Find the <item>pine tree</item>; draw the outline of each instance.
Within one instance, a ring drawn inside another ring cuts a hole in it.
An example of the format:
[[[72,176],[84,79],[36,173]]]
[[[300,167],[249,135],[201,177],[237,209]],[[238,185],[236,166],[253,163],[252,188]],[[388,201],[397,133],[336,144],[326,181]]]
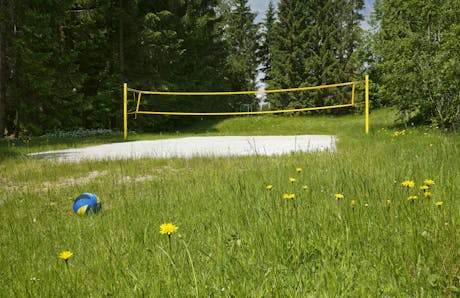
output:
[[[363,8],[363,0],[345,0],[341,1],[325,0],[311,0],[297,1],[285,0],[280,2],[278,16],[279,22],[275,27],[276,36],[272,52],[272,69],[270,73],[271,79],[268,84],[276,88],[287,88],[319,85],[350,81],[355,74],[359,70],[360,66],[354,55],[359,42],[360,34],[359,22],[362,18],[359,11]],[[344,91],[334,90],[319,90],[286,95],[270,95],[276,106],[294,108],[313,106],[320,106],[342,102],[346,95]]]
[[[236,88],[245,89],[253,89],[255,86],[255,80],[258,62],[256,55],[257,48],[258,26],[254,23],[256,14],[251,11],[247,0],[230,0],[230,13],[226,19],[225,37],[229,51],[228,64],[233,73],[232,79],[234,80]]]
[[[78,0],[61,3],[51,0],[41,1],[22,0],[9,2],[9,28],[14,28],[14,32],[9,35],[6,53],[9,70],[8,84],[6,92],[7,102],[6,108],[7,122],[10,133],[13,128],[17,136],[20,129],[36,134],[59,129],[67,129],[106,127],[114,127],[116,115],[120,110],[117,106],[119,96],[115,90],[119,89],[120,81],[115,67],[114,52],[110,37],[113,27],[108,18],[113,4],[110,0],[89,1]]]
[[[19,112],[20,98],[16,95],[15,88],[17,84],[16,78],[17,74],[16,59],[17,53],[13,50],[13,45],[18,38],[19,33],[18,30],[19,25],[18,24],[18,8],[22,5],[22,1],[11,1],[1,0],[0,18],[1,50],[1,60],[0,70],[2,78],[0,99],[1,111],[3,119],[2,122],[3,129],[1,133],[3,135],[5,131],[9,134],[14,133],[17,137],[19,134]]]
[[[79,116],[77,109],[80,96],[72,91],[74,87],[79,87],[82,78],[78,73],[77,65],[74,63],[77,53],[66,50],[63,31],[67,6],[57,5],[52,1],[39,2],[25,0],[20,2],[16,2],[13,11],[15,32],[11,39],[10,62],[11,76],[7,94],[16,104],[8,108],[16,113],[15,126],[17,136],[20,126],[33,133],[38,133],[59,128],[70,128],[78,126]]]
[[[258,30],[259,26],[255,24],[255,20],[256,14],[252,12],[247,0],[231,0],[226,2],[228,14],[224,16],[225,24],[224,37],[228,51],[226,67],[228,71],[230,86],[231,90],[254,90],[256,87],[256,80],[258,64],[257,54],[258,48]],[[229,98],[233,105],[233,109],[237,109],[236,105],[244,103],[252,103],[256,100],[254,96],[237,96],[239,97]]]
[[[260,38],[259,61],[261,66],[260,70],[263,74],[262,81],[266,82],[271,80],[270,75],[272,67],[272,57],[271,51],[273,47],[274,41],[274,29],[276,18],[276,11],[274,5],[270,0],[263,23],[263,30]]]
[[[271,69],[269,73],[270,80],[267,81],[269,89],[290,88],[301,86],[305,79],[305,62],[306,42],[305,44],[306,28],[305,1],[284,0],[279,3],[278,10],[278,18],[279,22],[275,24],[273,46],[270,51],[272,60]],[[303,106],[301,93],[285,93],[281,94],[270,94],[268,98],[275,108],[294,108]]]
[[[222,39],[223,32],[220,26],[221,22],[221,16],[217,14],[218,6],[218,1],[212,0],[202,0],[188,3],[185,13],[181,20],[183,30],[180,36],[183,40],[183,47],[184,51],[177,63],[173,64],[175,71],[175,82],[177,82],[177,89],[195,91],[217,91],[228,90],[230,83],[225,78],[227,77],[225,65],[228,52]],[[224,99],[207,96],[205,97],[179,97],[176,105],[182,109],[205,112],[212,111],[224,111],[229,108]]]
[[[139,43],[141,50],[138,60],[138,77],[133,77],[134,82],[139,88],[164,91],[218,91],[230,89],[225,67],[227,52],[224,41],[222,40],[221,17],[218,13],[218,1],[212,0],[186,1],[174,0],[169,1],[147,1],[139,4],[139,15],[143,22]],[[170,96],[145,97],[143,104],[145,109],[160,111],[188,111],[199,112],[222,111],[229,109],[227,102],[220,97]],[[138,117],[138,121],[143,127],[156,129],[173,128],[179,125],[184,125],[193,119],[180,117],[153,117]]]

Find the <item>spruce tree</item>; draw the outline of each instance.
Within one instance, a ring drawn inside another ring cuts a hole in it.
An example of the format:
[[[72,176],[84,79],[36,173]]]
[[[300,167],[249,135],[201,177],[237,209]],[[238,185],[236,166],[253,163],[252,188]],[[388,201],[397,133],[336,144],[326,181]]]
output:
[[[73,92],[74,88],[79,88],[83,78],[78,72],[77,53],[67,48],[65,33],[65,23],[68,18],[66,12],[69,6],[65,5],[57,5],[52,0],[39,2],[28,0],[16,1],[11,11],[12,28],[15,28],[10,40],[10,74],[7,95],[14,104],[10,106],[8,114],[15,114],[14,124],[17,136],[19,128],[37,134],[54,129],[71,129],[79,126],[80,122],[79,108],[82,97],[78,93]]]
[[[228,51],[222,38],[223,32],[221,25],[222,17],[217,13],[218,9],[218,1],[214,0],[203,0],[199,1],[192,1],[187,4],[185,15],[181,18],[181,23],[183,27],[180,37],[183,41],[183,53],[173,66],[175,70],[175,82],[177,82],[178,89],[194,91],[220,91],[229,89],[230,83],[227,79],[226,59]],[[224,111],[230,109],[222,97],[216,97],[206,96],[204,97],[181,97],[177,99],[179,107],[190,110],[202,112],[215,111]]]
[[[224,16],[225,24],[224,37],[228,53],[226,67],[228,71],[231,90],[254,90],[256,87],[256,80],[258,64],[257,54],[258,50],[258,31],[259,27],[255,22],[256,14],[252,12],[247,0],[231,0],[226,2],[228,14]],[[255,102],[255,96],[239,96],[232,99],[228,98],[233,105],[233,109],[237,109],[237,104],[245,103],[247,104]]]
[[[229,54],[227,58],[228,65],[233,73],[232,79],[235,81],[235,87],[243,89],[253,89],[255,86],[255,79],[258,61],[257,63],[256,51],[257,51],[258,26],[254,23],[256,14],[251,11],[247,0],[230,0],[230,12],[226,19],[226,23],[225,36],[228,48]]]
[[[267,81],[269,89],[290,88],[301,86],[305,79],[305,59],[306,45],[305,40],[306,28],[305,1],[288,0],[284,0],[279,3],[278,10],[278,18],[279,22],[275,24],[273,46],[271,49],[271,56],[272,60],[271,67],[269,74],[270,80]],[[275,108],[294,108],[303,106],[301,93],[284,93],[280,94],[270,94],[268,98]]]
[[[274,29],[276,18],[276,10],[272,1],[270,1],[265,16],[262,26],[263,29],[260,38],[259,60],[260,66],[260,70],[263,74],[262,81],[265,82],[270,81],[270,77],[272,60],[272,56],[271,52],[274,42]]]
[[[363,8],[363,0],[344,0],[340,1],[328,0],[306,0],[300,1],[284,0],[279,3],[278,17],[279,21],[275,27],[276,36],[274,42],[272,53],[272,66],[269,83],[270,87],[279,88],[286,88],[321,85],[349,81],[361,67],[354,57],[359,42],[360,34],[359,22],[362,17],[359,11]],[[284,108],[295,108],[313,106],[319,106],[340,103],[349,98],[348,92],[336,90],[319,90],[289,94],[276,94],[269,96],[275,105]]]
[[[222,35],[222,17],[219,13],[218,1],[212,0],[186,1],[174,0],[153,2],[146,1],[145,5],[139,5],[139,13],[143,22],[140,38],[140,47],[143,51],[139,57],[139,76],[133,82],[142,88],[161,91],[218,91],[230,89],[226,65],[227,50]],[[227,101],[223,97],[201,96],[144,96],[143,108],[147,110],[163,111],[206,112],[232,110]],[[196,119],[183,117],[144,116],[139,117],[136,124],[145,129],[177,129]]]

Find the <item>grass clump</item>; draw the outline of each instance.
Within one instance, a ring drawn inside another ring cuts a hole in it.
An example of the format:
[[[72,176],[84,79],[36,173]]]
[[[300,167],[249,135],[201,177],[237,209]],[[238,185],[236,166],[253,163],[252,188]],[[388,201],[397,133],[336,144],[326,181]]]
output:
[[[407,128],[403,134],[391,126],[389,110],[372,113],[373,129],[370,135],[364,136],[362,116],[295,118],[254,119],[267,126],[264,132],[259,131],[259,126],[249,127],[250,118],[229,119],[216,125],[214,134],[305,134],[313,132],[339,135],[337,152],[297,153],[278,157],[256,156],[225,158],[153,159],[63,163],[13,157],[5,158],[0,165],[2,196],[0,203],[1,228],[0,271],[2,278],[0,293],[6,296],[69,296],[211,296],[353,297],[368,296],[455,296],[459,289],[459,240],[455,236],[460,232],[458,195],[459,191],[459,136],[442,134],[425,128]],[[81,217],[72,213],[72,199],[84,192],[94,192],[101,200],[104,208],[97,214]],[[73,253],[64,263],[58,256],[61,252]]]

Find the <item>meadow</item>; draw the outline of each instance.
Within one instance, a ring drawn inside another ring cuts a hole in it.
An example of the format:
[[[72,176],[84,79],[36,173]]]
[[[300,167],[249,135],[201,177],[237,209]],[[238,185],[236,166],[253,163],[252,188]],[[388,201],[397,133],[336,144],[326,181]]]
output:
[[[364,115],[291,117],[278,116],[229,118],[199,130],[201,135],[334,134],[339,138],[336,152],[297,153],[283,156],[261,156],[214,158],[125,160],[67,163],[24,157],[26,153],[44,150],[57,149],[122,140],[122,135],[36,139],[1,141],[0,146],[0,219],[0,297],[105,297],[409,297],[460,296],[460,182],[459,135],[428,127],[399,127],[394,125],[395,111],[384,109],[371,112],[371,134],[364,135]],[[102,202],[102,210],[96,214],[78,216],[72,212],[73,200],[83,192],[95,192]],[[193,128],[169,135],[130,134],[130,140],[196,135]],[[169,235],[160,233],[160,225],[173,223],[178,229]],[[73,254],[66,262],[58,257],[64,250]]]

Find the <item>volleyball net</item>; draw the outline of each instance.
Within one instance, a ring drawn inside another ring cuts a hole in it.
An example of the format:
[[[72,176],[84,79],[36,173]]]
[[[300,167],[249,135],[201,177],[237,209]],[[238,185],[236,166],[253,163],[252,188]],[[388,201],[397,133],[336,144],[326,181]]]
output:
[[[365,80],[316,86],[293,88],[264,90],[248,91],[210,92],[181,92],[159,91],[148,91],[129,88],[126,82],[124,83],[123,90],[123,101],[124,139],[127,140],[128,128],[128,115],[153,115],[176,116],[231,116],[254,115],[289,113],[302,112],[320,110],[344,108],[351,107],[361,104],[365,104],[365,133],[368,134],[369,128],[369,79],[367,74]],[[145,95],[170,96],[218,96],[241,95],[252,95],[293,92],[308,91],[335,88],[345,86],[351,86],[351,97],[346,103],[340,104],[322,106],[286,109],[251,111],[215,112],[191,112],[169,111],[151,111],[141,109],[141,101]],[[364,85],[364,101],[356,101],[356,87],[360,85]],[[133,97],[133,102],[135,109],[128,111],[128,101],[130,92]]]

